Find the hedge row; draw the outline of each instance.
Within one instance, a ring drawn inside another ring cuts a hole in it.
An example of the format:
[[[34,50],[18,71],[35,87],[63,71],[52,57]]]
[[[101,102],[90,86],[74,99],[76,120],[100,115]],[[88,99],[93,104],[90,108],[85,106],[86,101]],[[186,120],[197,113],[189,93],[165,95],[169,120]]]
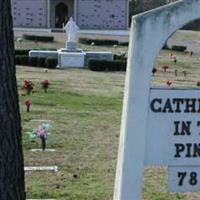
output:
[[[55,48],[50,48],[46,49],[15,49],[15,55],[27,55],[28,56],[29,55],[29,51],[32,50],[58,50]]]
[[[99,60],[91,59],[88,64],[88,68],[93,71],[126,71],[126,61],[119,60],[111,61],[103,60]]]
[[[79,42],[83,44],[85,44],[92,45],[90,44],[99,45],[117,45],[120,43],[116,40],[105,40],[95,39],[83,38],[79,38]]]
[[[166,44],[165,44],[162,49],[167,50],[171,50],[175,51],[184,52],[188,49],[187,48],[186,46],[176,45],[172,45],[171,48]]]
[[[54,37],[53,36],[39,35],[35,35],[23,34],[22,37],[27,40],[35,41],[48,42],[53,42],[54,41]]]
[[[171,50],[183,52],[187,50],[187,48],[188,47],[184,46],[173,45],[171,48]]]
[[[15,55],[27,55],[28,56],[29,55],[29,51],[32,49],[15,49]]]
[[[55,69],[58,63],[58,59],[52,58],[43,58],[31,57],[24,55],[18,55],[16,56],[15,57],[15,64],[19,65],[30,66],[41,67],[45,67],[51,69]]]
[[[127,60],[127,56],[126,53],[121,53],[123,54],[114,54],[113,56],[114,60],[118,60],[125,61]]]

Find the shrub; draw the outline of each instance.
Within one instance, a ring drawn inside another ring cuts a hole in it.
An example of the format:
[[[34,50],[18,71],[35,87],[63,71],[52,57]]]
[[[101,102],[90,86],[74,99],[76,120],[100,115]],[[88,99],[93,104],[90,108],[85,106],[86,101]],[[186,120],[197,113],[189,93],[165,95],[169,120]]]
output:
[[[113,61],[101,60],[97,60],[91,59],[88,64],[88,68],[93,71],[125,71],[126,69],[126,61],[117,60]]]
[[[20,61],[20,57],[21,56],[17,55],[15,57],[15,63],[16,65],[20,65],[21,64]]]
[[[29,57],[25,55],[19,57],[20,65],[25,65],[26,67],[29,63]]]
[[[38,58],[36,57],[29,57],[29,66],[38,66]]]
[[[79,38],[79,42],[83,44],[86,44],[91,45],[93,43],[95,45],[116,45],[117,44],[118,46],[119,42],[116,40],[105,40],[95,39],[83,38]]]
[[[171,48],[171,50],[183,52],[187,50],[187,47],[185,46],[181,46],[173,45]]]
[[[164,50],[169,50],[170,49],[167,44],[166,42],[162,48]]]
[[[28,56],[29,55],[29,51],[32,49],[15,49],[15,55],[27,55]]]
[[[127,58],[126,53],[123,53],[119,54],[114,54],[113,58],[114,56],[114,60],[120,60],[123,61],[121,60],[125,61],[127,60]]]
[[[118,42],[120,46],[128,46],[129,44],[129,42]]]
[[[89,60],[88,64],[88,68],[93,71],[105,71],[106,69],[105,64],[104,66],[103,61],[98,60],[94,60],[93,59]]]
[[[41,67],[46,67],[46,58],[45,57],[42,57],[38,58],[38,64],[37,62],[38,65],[36,66]]]
[[[47,68],[51,69],[55,69],[58,63],[58,59],[56,58],[47,58],[45,63]]]
[[[39,35],[35,35],[23,34],[22,37],[27,40],[35,41],[48,42],[53,42],[54,41],[54,37],[53,36]]]

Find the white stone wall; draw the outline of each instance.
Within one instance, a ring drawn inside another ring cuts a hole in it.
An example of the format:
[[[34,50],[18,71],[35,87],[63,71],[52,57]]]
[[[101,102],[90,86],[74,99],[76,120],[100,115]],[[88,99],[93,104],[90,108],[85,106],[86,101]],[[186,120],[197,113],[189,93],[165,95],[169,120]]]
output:
[[[47,5],[46,0],[11,0],[12,4],[12,11],[14,26],[17,27],[35,27],[42,28],[47,27]]]
[[[127,0],[93,0],[95,1],[87,0],[77,0],[77,20],[78,26],[84,29],[126,29],[128,25],[127,26],[128,21],[127,19],[128,5]]]

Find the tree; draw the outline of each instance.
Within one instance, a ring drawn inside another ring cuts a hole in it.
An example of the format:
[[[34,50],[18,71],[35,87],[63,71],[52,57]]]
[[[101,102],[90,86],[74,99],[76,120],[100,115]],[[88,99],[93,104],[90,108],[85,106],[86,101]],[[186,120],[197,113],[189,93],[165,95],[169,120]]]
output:
[[[169,3],[168,0],[129,0],[129,21],[131,21],[131,18],[132,16],[142,12],[144,12],[152,9],[166,4]]]
[[[10,0],[0,0],[0,200],[25,200],[24,168],[23,153],[22,149],[21,128],[21,123],[19,111],[19,104],[17,90],[17,86],[15,74],[16,73],[14,57],[13,25],[12,24],[11,9],[11,5]]]
[[[140,13],[156,8],[164,5],[168,3],[170,3],[175,1],[177,0],[129,0],[129,19],[130,21],[132,16],[137,14]]]

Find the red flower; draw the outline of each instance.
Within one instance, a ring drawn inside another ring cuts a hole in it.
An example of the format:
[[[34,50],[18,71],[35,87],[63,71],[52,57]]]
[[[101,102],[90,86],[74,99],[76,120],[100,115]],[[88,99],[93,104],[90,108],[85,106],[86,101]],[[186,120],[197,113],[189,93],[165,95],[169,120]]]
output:
[[[43,88],[45,92],[47,92],[47,88],[48,90],[50,84],[48,80],[45,80],[41,82],[42,88]]]
[[[199,88],[200,84],[200,81],[197,81],[197,85]]]
[[[166,84],[170,87],[172,83],[172,82],[173,81],[169,80],[165,82],[167,83]]]
[[[29,96],[32,91],[34,87],[34,85],[32,81],[28,80],[24,80],[24,86],[23,84],[22,89],[26,90],[26,91]]]
[[[27,112],[29,112],[30,111],[30,107],[32,103],[31,100],[27,100],[26,99],[25,104],[27,108]]]

